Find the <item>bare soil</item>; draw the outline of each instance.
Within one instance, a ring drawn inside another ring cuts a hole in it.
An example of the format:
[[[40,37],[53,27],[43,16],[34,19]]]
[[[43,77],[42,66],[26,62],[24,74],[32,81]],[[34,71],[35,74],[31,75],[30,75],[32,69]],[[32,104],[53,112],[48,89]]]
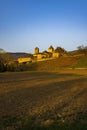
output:
[[[67,69],[69,70],[60,70],[56,72],[15,72],[9,73],[11,72],[4,73],[0,73],[0,130],[30,130],[35,127],[39,126],[43,126],[47,127],[53,125],[66,123],[71,124],[75,123],[80,124],[87,125],[87,74],[87,70],[71,70]]]

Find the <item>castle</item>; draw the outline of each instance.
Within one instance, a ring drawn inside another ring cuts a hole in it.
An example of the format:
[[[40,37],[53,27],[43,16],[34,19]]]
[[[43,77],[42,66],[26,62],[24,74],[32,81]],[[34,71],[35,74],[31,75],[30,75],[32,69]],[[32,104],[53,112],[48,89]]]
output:
[[[60,56],[65,54],[66,52],[63,48],[59,47],[58,46],[55,50],[54,47],[51,45],[48,49],[48,51],[46,51],[40,52],[38,47],[37,46],[34,50],[34,53],[32,57],[24,57],[18,58],[18,63],[23,63],[36,62],[40,61],[47,60],[60,57]]]
[[[37,60],[49,58],[58,58],[59,56],[59,52],[55,51],[53,47],[51,45],[48,49],[48,51],[39,52],[39,48],[37,46],[34,50],[34,54],[33,55]]]

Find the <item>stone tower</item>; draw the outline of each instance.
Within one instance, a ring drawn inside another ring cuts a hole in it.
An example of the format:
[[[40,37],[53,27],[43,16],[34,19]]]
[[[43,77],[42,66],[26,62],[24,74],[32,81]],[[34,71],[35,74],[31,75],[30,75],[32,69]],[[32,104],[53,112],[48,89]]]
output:
[[[53,53],[54,49],[51,45],[48,49],[48,53],[49,52]]]
[[[34,50],[34,54],[39,54],[39,48],[37,46]]]

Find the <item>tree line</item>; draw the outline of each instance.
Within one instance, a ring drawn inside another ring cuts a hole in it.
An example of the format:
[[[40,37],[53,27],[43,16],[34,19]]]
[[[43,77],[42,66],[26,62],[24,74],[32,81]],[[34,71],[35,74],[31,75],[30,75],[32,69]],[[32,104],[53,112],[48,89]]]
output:
[[[10,54],[5,52],[6,53],[0,53],[0,72],[10,71],[14,72],[15,71],[26,71],[30,70],[28,71],[35,70],[37,69],[37,63],[28,63],[24,64],[26,63],[19,64],[16,58],[16,61]]]

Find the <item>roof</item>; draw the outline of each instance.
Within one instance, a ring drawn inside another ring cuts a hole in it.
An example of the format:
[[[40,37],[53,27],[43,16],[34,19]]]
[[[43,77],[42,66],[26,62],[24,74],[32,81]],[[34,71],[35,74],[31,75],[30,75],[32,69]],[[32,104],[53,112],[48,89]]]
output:
[[[54,49],[52,45],[48,48],[50,49]]]
[[[37,47],[35,47],[35,49],[40,49]]]

